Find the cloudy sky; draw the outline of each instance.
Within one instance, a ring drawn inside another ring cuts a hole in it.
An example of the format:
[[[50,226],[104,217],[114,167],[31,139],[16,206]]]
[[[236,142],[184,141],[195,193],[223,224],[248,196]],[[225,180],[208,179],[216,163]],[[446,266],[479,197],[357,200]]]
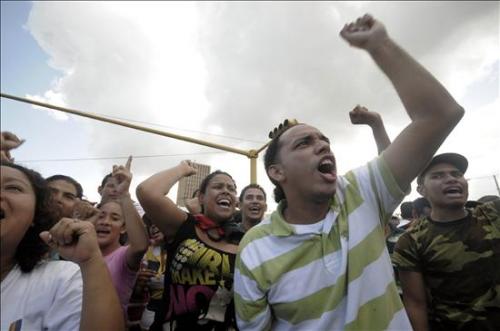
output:
[[[1,1],[1,92],[40,100],[149,127],[247,150],[258,148],[267,142],[267,132],[285,118],[294,118],[317,127],[330,137],[341,173],[367,162],[377,154],[369,128],[350,125],[348,113],[357,103],[382,113],[391,139],[410,121],[392,86],[366,53],[348,46],[338,35],[343,24],[369,12],[383,22],[392,37],[440,80],[466,110],[466,115],[439,151],[457,151],[469,157],[470,199],[498,193],[492,175],[500,177],[499,2],[211,2],[17,2]],[[54,112],[1,98],[1,129],[10,131],[27,140],[14,154],[15,159],[47,176],[58,173],[71,175],[83,184],[85,194],[92,200],[98,200],[97,187],[102,177],[111,170],[113,164],[124,163],[128,155],[133,155],[134,186],[153,173],[173,166],[187,158],[232,173],[240,189],[249,183],[250,162],[246,157],[71,115]],[[270,192],[272,187],[264,172],[261,155],[258,162],[258,182]],[[407,201],[418,197],[414,188]]]

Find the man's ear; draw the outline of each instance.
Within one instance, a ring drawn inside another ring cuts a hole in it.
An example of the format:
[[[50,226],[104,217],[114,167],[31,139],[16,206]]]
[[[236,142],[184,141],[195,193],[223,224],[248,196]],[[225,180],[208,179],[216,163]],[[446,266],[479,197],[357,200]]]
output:
[[[267,169],[267,173],[270,178],[274,181],[278,183],[282,182],[285,178],[285,176],[283,168],[280,164],[273,164]]]
[[[98,186],[98,189],[97,190],[100,196],[101,195],[102,197],[102,190],[103,190],[102,186]]]
[[[420,185],[417,185],[417,191],[421,196],[425,197],[425,189],[423,185],[422,184],[418,184]]]

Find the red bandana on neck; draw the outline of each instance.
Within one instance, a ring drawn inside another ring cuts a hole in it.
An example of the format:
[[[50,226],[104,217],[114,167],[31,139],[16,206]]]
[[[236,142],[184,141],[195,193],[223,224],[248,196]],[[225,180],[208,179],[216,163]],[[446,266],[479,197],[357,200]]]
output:
[[[218,240],[220,240],[225,237],[225,232],[223,228],[219,225],[214,222],[214,221],[202,214],[198,214],[194,216],[197,222],[197,226],[208,234],[210,234],[210,230],[214,229],[218,232],[217,233],[219,236]],[[213,240],[212,236],[208,236]]]

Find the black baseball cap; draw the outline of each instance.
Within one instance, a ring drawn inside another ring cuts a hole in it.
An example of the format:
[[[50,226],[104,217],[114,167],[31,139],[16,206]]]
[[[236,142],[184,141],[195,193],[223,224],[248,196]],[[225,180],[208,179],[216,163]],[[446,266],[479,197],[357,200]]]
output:
[[[423,179],[427,171],[432,167],[437,164],[445,163],[454,165],[455,167],[463,173],[465,173],[468,167],[468,161],[463,155],[456,153],[445,153],[434,156],[430,162],[417,178],[417,183],[420,185],[423,181]]]

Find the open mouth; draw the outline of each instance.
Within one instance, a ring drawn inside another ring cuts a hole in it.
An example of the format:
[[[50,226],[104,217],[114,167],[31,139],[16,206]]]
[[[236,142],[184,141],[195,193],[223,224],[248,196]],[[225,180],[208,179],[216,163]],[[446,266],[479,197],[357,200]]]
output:
[[[443,190],[443,193],[447,196],[462,196],[463,192],[462,188],[460,187],[450,187]]]
[[[249,209],[251,213],[260,213],[261,209],[259,206],[251,206]]]
[[[323,176],[326,179],[331,182],[334,182],[336,179],[336,169],[334,161],[329,157],[324,157],[320,162],[317,169]]]
[[[100,236],[105,236],[110,234],[111,232],[110,230],[102,229],[97,229],[96,232],[97,235]]]
[[[161,234],[159,231],[157,234],[156,232],[153,236],[152,234],[152,239],[158,240],[163,238],[161,238]]]
[[[230,200],[226,198],[223,198],[217,201],[217,205],[223,208],[230,208],[231,206],[231,202]]]

